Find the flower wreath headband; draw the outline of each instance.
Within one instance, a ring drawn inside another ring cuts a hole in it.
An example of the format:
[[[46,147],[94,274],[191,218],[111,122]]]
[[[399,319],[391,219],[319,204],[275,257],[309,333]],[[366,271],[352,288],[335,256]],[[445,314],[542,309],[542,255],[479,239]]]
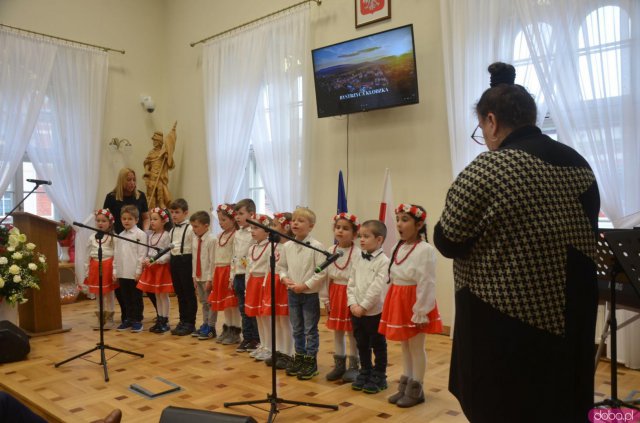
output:
[[[289,232],[291,227],[291,223],[290,220],[288,220],[284,214],[285,213],[274,213],[274,219],[282,226],[285,231],[285,232]]]
[[[229,217],[233,218],[236,216],[236,212],[230,204],[222,203],[224,204],[220,204],[217,208],[217,212],[222,213],[228,216]]]
[[[269,216],[262,214],[257,214],[256,216],[256,220],[260,223],[266,226],[268,226],[270,223],[271,219]]]
[[[407,204],[401,204],[396,208],[395,213],[398,214],[402,212],[406,213],[412,216],[422,222],[426,221],[426,213],[415,205]]]
[[[100,209],[96,210],[94,214],[95,214],[96,218],[99,215],[103,215],[108,218],[112,225],[115,221],[115,219],[113,215],[109,209],[107,208],[105,209]]]
[[[357,232],[358,229],[359,231],[360,226],[360,222],[358,220],[357,216],[354,215],[349,213],[343,212],[341,212],[334,216],[333,220],[335,225],[338,220],[343,219],[347,220],[355,226]]]
[[[164,223],[170,222],[169,221],[169,216],[167,212],[165,210],[158,207],[156,207],[150,210],[151,213],[157,213],[161,218]]]

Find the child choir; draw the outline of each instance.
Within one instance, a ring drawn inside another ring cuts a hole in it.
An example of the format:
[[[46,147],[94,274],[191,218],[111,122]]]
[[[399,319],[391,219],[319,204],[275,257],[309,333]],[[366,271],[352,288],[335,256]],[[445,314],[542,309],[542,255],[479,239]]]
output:
[[[124,230],[113,237],[114,217],[107,208],[95,211],[96,227],[108,235],[92,235],[88,240],[85,279],[91,293],[97,293],[102,280],[103,314],[95,313],[105,328],[136,333],[142,331],[143,310],[142,293],[156,294],[156,323],[148,330],[155,334],[190,335],[204,341],[214,339],[222,345],[234,345],[235,349],[301,380],[310,380],[319,374],[318,367],[320,304],[324,305],[327,315],[326,327],[333,331],[334,367],[325,376],[327,380],[342,380],[350,383],[353,390],[374,394],[387,389],[387,341],[401,342],[403,371],[397,391],[388,400],[399,407],[411,407],[424,402],[423,384],[426,367],[425,333],[441,333],[442,326],[435,298],[435,250],[428,242],[426,232],[426,211],[420,205],[402,204],[395,210],[399,240],[390,259],[381,249],[389,229],[379,220],[369,220],[362,224],[354,214],[340,213],[333,217],[334,246],[329,248],[329,253],[343,252],[327,269],[318,269],[326,255],[283,237],[272,247],[266,229],[248,223],[250,219],[324,252],[324,246],[311,235],[317,216],[309,208],[299,207],[291,213],[275,213],[273,217],[257,214],[254,202],[247,198],[235,204],[221,204],[215,210],[221,230],[215,236],[208,211],[198,211],[189,217],[188,204],[183,198],[171,202],[168,210],[156,208],[150,211],[150,230],[146,233],[137,228],[137,209],[125,206],[120,213]],[[114,289],[119,286],[122,290],[126,318],[116,327],[114,320]],[[169,321],[169,293],[177,295],[179,318],[172,330]],[[276,264],[273,296],[270,266],[272,255]],[[218,312],[223,312],[222,333],[216,333]],[[272,308],[275,312],[276,340],[272,339]],[[196,326],[198,301],[202,312],[202,323]],[[170,248],[170,253],[157,257],[157,252]],[[99,267],[98,250],[103,261]]]

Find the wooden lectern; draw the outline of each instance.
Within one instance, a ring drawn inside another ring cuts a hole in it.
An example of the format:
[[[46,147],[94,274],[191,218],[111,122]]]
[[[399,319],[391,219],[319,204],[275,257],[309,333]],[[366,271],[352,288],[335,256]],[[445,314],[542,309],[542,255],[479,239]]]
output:
[[[40,289],[33,289],[27,294],[28,302],[19,306],[19,326],[31,336],[39,336],[68,331],[62,327],[57,243],[56,227],[59,223],[25,212],[13,212],[13,225],[26,235],[29,242],[36,244],[38,252],[44,254],[47,260],[47,270],[42,276],[40,282]]]

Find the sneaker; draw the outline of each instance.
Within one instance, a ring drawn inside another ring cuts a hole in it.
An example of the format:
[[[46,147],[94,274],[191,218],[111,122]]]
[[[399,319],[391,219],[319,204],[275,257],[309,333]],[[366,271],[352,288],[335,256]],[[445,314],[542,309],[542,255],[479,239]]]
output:
[[[252,358],[255,358],[256,356],[256,355],[260,354],[264,351],[265,347],[263,347],[260,343],[256,349],[251,352],[250,352],[249,356]]]
[[[361,391],[368,382],[369,378],[371,374],[371,369],[361,369],[356,379],[351,385],[352,389],[357,391]]]
[[[182,321],[178,321],[180,322],[175,326],[175,328],[171,330],[171,334],[173,335],[177,335],[177,332],[182,330],[184,324]]]
[[[364,385],[362,389],[363,392],[369,394],[375,394],[384,390],[388,388],[386,374],[375,370],[371,372],[368,381]]]
[[[153,333],[160,333],[159,331],[161,327],[161,323],[160,321],[156,321],[156,322],[153,326],[149,328],[149,331]]]
[[[290,356],[286,354],[279,352],[277,354],[276,364],[276,369],[280,370],[287,369],[288,365],[293,362],[293,358]]]
[[[171,332],[175,335],[180,336],[185,336],[189,335],[193,332],[195,328],[195,324],[183,323],[181,327],[176,330],[175,329],[175,333]]]
[[[143,329],[143,324],[140,322],[133,322],[131,325],[131,332],[133,332],[137,333],[142,331]]]
[[[254,357],[256,361],[265,361],[270,358],[271,358],[272,355],[270,350],[266,348],[265,348],[262,350],[257,354]]]
[[[286,374],[289,376],[296,376],[302,367],[304,360],[305,355],[296,353],[294,358],[290,362],[286,368]]]
[[[244,339],[236,349],[236,352],[248,352],[247,347],[250,341]]]
[[[252,341],[249,341],[246,347],[246,351],[254,351],[258,348],[260,344],[259,341],[255,340],[250,340]]]
[[[132,328],[132,323],[127,320],[125,320],[115,329],[118,331],[126,331]]]
[[[207,326],[207,330],[205,332],[201,332],[198,337],[198,340],[207,340],[216,338],[216,333],[215,328],[211,327],[212,326]]]
[[[278,362],[277,361],[281,353],[277,351],[276,351],[275,355],[272,355],[268,358],[264,360],[265,364],[269,367],[270,367],[273,365],[274,361]]]
[[[304,362],[301,368],[297,374],[297,380],[309,380],[315,376],[319,374],[316,356],[304,355]]]
[[[198,329],[193,331],[191,335],[193,337],[199,337],[201,333],[205,333],[208,329],[208,325],[205,323],[203,323]]]
[[[162,317],[161,315],[160,319],[162,319],[162,321],[156,333],[162,334],[171,330],[170,326],[168,322],[168,317]]]

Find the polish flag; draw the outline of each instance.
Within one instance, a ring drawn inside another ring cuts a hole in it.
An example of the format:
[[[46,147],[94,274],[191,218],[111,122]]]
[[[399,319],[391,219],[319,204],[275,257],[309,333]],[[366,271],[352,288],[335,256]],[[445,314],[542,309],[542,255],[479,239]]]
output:
[[[397,235],[394,208],[395,206],[393,200],[390,172],[388,168],[385,171],[383,187],[382,198],[380,205],[379,216],[379,220],[385,224],[387,228],[387,236],[383,245],[383,249],[386,255],[390,258],[393,251],[393,248],[397,242]]]

